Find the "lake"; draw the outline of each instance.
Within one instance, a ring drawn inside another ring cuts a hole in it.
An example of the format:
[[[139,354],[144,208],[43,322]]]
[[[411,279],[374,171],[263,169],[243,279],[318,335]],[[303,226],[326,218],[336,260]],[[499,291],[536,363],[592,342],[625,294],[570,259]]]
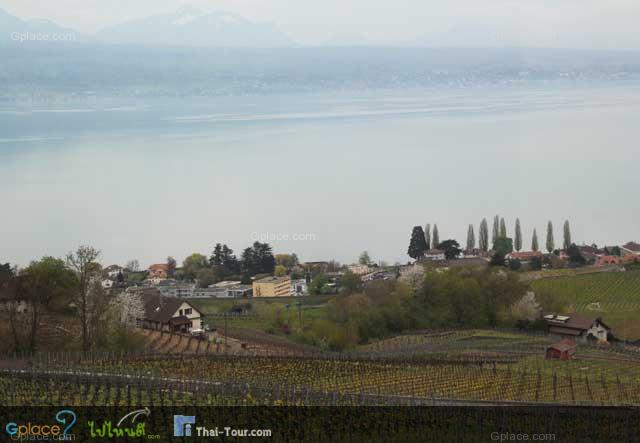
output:
[[[521,219],[526,247],[530,244],[531,230],[536,227],[543,245],[547,219],[554,221],[556,244],[561,245],[561,226],[565,219],[571,220],[574,241],[605,245],[640,239],[638,189],[640,85],[632,87],[564,88],[427,89],[311,94],[137,100],[81,98],[0,104],[0,260],[23,265],[43,255],[61,256],[82,243],[102,249],[104,265],[137,258],[143,266],[174,256],[180,261],[192,251],[209,254],[216,242],[226,243],[238,253],[255,240],[272,242],[276,252],[296,252],[302,260],[354,261],[366,249],[374,260],[405,261],[412,226],[438,223],[441,239],[454,238],[464,244],[468,225],[501,214],[512,232],[516,216]]]

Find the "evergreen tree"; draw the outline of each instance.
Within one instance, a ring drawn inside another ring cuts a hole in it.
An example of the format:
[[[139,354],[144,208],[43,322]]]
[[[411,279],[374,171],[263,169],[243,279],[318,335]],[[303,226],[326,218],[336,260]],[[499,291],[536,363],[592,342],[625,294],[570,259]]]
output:
[[[507,236],[507,230],[505,220],[504,218],[501,218],[500,223],[500,231],[499,236],[502,238],[506,238]]]
[[[466,247],[467,251],[473,251],[475,248],[476,242],[475,237],[474,228],[472,224],[470,224],[468,228],[467,240],[467,244]]]
[[[539,249],[538,238],[536,229],[534,227],[532,238],[532,242],[531,247],[532,251],[536,251],[536,253]]]
[[[416,260],[423,258],[428,247],[425,240],[425,235],[424,231],[421,226],[415,226],[412,231],[410,242],[408,249],[408,255],[412,258]]]
[[[569,221],[567,220],[566,220],[563,227],[563,247],[565,251],[570,247],[572,243],[571,238],[571,234]]]
[[[515,250],[519,252],[522,248],[522,235],[520,222],[519,218],[516,218],[515,228],[514,245]]]
[[[500,235],[499,227],[500,219],[498,215],[497,214],[494,218],[493,222],[492,235],[492,244],[495,244]]]
[[[432,249],[438,249],[440,241],[439,240],[439,234],[437,224],[434,224],[432,238]]]
[[[488,251],[489,242],[488,231],[488,224],[486,218],[483,218],[483,219],[480,224],[479,233],[479,249],[484,252]]]
[[[554,248],[555,248],[553,230],[553,226],[551,221],[549,221],[547,227],[547,231],[546,248],[548,252],[549,253],[553,252]]]
[[[427,249],[429,249],[431,244],[431,233],[430,224],[426,224],[425,231],[425,242],[427,246]]]

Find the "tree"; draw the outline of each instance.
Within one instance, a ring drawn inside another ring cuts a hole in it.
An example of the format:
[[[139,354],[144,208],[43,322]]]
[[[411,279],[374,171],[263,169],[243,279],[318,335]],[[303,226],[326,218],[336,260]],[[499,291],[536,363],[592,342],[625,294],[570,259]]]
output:
[[[367,251],[363,251],[360,255],[358,261],[360,265],[369,266],[372,264],[371,258],[370,257]]]
[[[500,236],[500,219],[498,214],[494,218],[493,222],[492,233],[492,244],[495,244],[497,240]]]
[[[621,256],[622,254],[621,248],[618,246],[614,246],[611,250],[611,255],[616,256]]]
[[[472,224],[470,224],[468,228],[467,239],[466,250],[469,251],[473,251],[475,248],[476,240],[475,242],[475,237],[474,228]]]
[[[500,232],[499,236],[502,238],[508,237],[507,236],[507,232],[506,223],[504,218],[501,218],[500,221]]]
[[[428,247],[425,241],[425,235],[423,230],[421,226],[415,226],[412,231],[410,243],[407,254],[412,258],[416,260],[423,258]]]
[[[290,269],[298,265],[299,261],[297,256],[294,252],[293,254],[276,254],[275,259],[276,265],[280,265],[286,267],[284,268]]]
[[[586,264],[586,260],[582,254],[579,247],[575,244],[571,244],[566,250],[569,258],[569,263],[575,266],[582,266]]]
[[[198,253],[194,253],[189,256],[183,261],[182,272],[185,278],[190,280],[194,280],[199,272],[200,271],[208,267],[209,263],[207,259],[204,255]]]
[[[457,241],[453,239],[449,239],[440,243],[439,248],[443,250],[446,258],[450,260],[458,258],[462,252]]]
[[[566,220],[563,227],[563,246],[564,250],[568,250],[568,248],[572,245],[570,225],[568,220]]]
[[[51,257],[45,257],[40,260],[32,262],[21,274],[23,278],[23,293],[29,305],[30,325],[29,343],[28,348],[34,352],[36,349],[36,343],[41,311],[49,308],[54,301],[64,305],[64,300],[68,301],[70,294],[76,284],[75,275],[66,266],[64,261]]]
[[[129,260],[125,265],[125,269],[133,273],[138,272],[140,271],[140,267],[139,262],[137,259],[132,259],[134,260]]]
[[[281,265],[277,265],[275,266],[274,275],[280,277],[287,275],[287,269],[285,266]]]
[[[532,238],[531,250],[537,252],[539,249],[538,238],[536,229],[534,227]]]
[[[551,221],[549,221],[547,227],[546,248],[549,254],[550,253],[555,249],[553,230],[553,226]]]
[[[255,241],[253,246],[244,250],[241,257],[241,266],[243,271],[249,275],[264,274],[273,274],[275,270],[275,258],[272,252],[271,246],[267,243],[262,243]]]
[[[329,281],[327,275],[321,272],[313,278],[308,287],[309,293],[312,295],[320,295],[325,294],[328,290],[328,285]]]
[[[513,239],[506,237],[502,237],[497,240],[494,246],[494,250],[504,256],[505,256],[513,252]]]
[[[425,231],[425,242],[428,250],[430,248],[431,244],[431,229],[430,224],[426,224]]]
[[[522,248],[522,235],[520,222],[519,218],[516,218],[515,228],[514,245],[515,250],[519,252]]]
[[[434,224],[432,235],[432,249],[438,249],[440,244],[439,237],[439,233],[438,229],[437,224]]]
[[[488,224],[486,218],[483,218],[480,224],[479,233],[479,249],[484,252],[487,252],[489,247]]]
[[[359,276],[354,273],[350,271],[346,271],[343,275],[340,280],[340,284],[341,290],[344,295],[348,295],[356,293],[361,289],[362,282]]]
[[[88,352],[90,344],[89,327],[92,289],[95,289],[92,285],[99,277],[100,266],[96,261],[101,252],[89,246],[80,246],[75,253],[69,253],[67,256],[67,264],[76,274],[78,281],[75,299],[80,311],[79,312],[82,329],[82,348],[83,352]]]
[[[196,282],[197,280],[198,287],[202,288],[206,288],[215,283],[219,281],[220,279],[215,269],[209,268],[203,268],[198,270],[195,276]]]
[[[176,273],[177,263],[175,259],[172,257],[170,255],[167,259],[167,267],[168,265],[167,272],[168,278],[174,278]]]
[[[6,263],[4,264],[0,264],[0,281],[9,279],[15,275],[15,270],[11,267],[10,263]]]

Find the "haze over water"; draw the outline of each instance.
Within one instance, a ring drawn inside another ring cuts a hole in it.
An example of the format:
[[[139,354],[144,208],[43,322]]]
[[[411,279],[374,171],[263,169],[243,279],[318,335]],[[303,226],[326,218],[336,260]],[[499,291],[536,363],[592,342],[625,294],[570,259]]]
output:
[[[216,98],[86,101],[42,106],[6,104],[0,108],[0,260],[24,265],[42,255],[61,256],[82,243],[101,248],[105,265],[138,258],[144,266],[172,255],[181,260],[193,251],[209,254],[216,242],[227,243],[238,253],[257,239],[272,243],[276,252],[296,252],[302,260],[355,261],[360,252],[367,249],[374,260],[405,261],[410,230],[415,224],[438,223],[441,239],[455,238],[464,245],[468,223],[478,226],[482,217],[505,216],[511,234],[516,216],[521,218],[527,248],[535,226],[543,244],[546,221],[553,220],[559,245],[563,220],[571,220],[574,241],[605,245],[640,239],[637,220],[640,216],[638,161],[640,85],[635,87],[530,89],[419,90],[252,96]]]

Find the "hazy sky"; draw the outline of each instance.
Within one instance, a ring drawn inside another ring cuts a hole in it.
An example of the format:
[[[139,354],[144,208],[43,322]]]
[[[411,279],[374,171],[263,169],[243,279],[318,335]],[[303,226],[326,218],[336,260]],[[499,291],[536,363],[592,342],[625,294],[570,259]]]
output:
[[[131,19],[175,10],[185,5],[192,5],[209,9],[233,12],[255,21],[268,21],[276,23],[282,31],[301,44],[318,44],[331,40],[394,44],[421,41],[436,45],[514,45],[551,47],[640,49],[640,34],[637,27],[640,17],[640,0],[449,0],[445,2],[438,0],[163,0],[0,0],[0,7],[22,18],[46,18],[81,31],[90,33],[102,27]]]

